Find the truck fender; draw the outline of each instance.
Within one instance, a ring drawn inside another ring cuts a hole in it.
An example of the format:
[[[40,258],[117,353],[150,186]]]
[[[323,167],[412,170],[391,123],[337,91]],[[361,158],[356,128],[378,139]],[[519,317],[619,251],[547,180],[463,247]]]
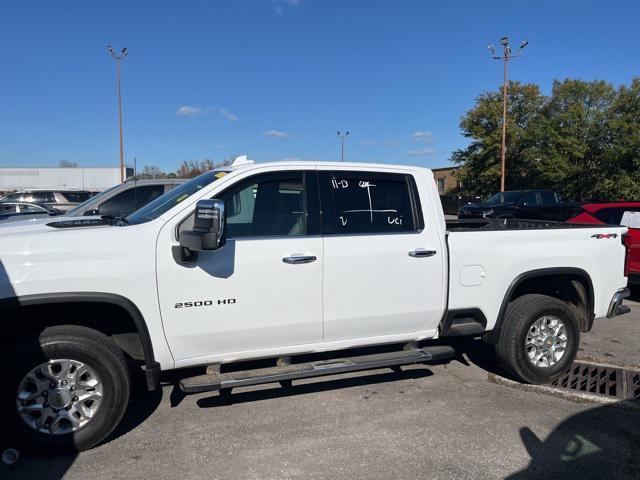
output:
[[[151,338],[145,320],[136,305],[130,300],[120,295],[110,293],[94,292],[62,292],[64,293],[36,294],[7,298],[0,301],[0,307],[17,308],[15,307],[43,304],[76,302],[80,303],[93,302],[114,304],[124,309],[131,317],[136,328],[144,359],[144,366],[149,390],[155,390],[159,382],[160,364],[155,360]]]
[[[595,316],[594,309],[594,293],[592,281],[588,273],[584,269],[573,267],[553,267],[533,270],[522,273],[515,278],[509,286],[502,301],[494,329],[492,329],[496,332],[500,331],[507,306],[516,290],[523,282],[536,277],[559,275],[572,275],[583,279],[586,286],[587,302],[587,320],[586,331],[590,330]]]

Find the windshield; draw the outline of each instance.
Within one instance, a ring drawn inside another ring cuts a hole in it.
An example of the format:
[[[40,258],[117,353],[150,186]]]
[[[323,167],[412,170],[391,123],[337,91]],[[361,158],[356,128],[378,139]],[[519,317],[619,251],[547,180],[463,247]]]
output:
[[[118,184],[108,189],[103,191],[96,195],[91,197],[87,200],[71,209],[66,212],[65,216],[76,216],[81,215],[84,213],[81,211],[85,210],[88,205],[98,201],[114,190],[120,187],[123,184]]]
[[[133,213],[126,218],[128,224],[137,224],[144,223],[157,218],[166,212],[170,209],[201,189],[226,175],[230,171],[217,170],[213,170],[200,175],[159,197]]]
[[[494,205],[504,203],[513,203],[517,202],[522,195],[522,192],[518,192],[512,191],[514,192],[503,192],[495,194],[491,198],[486,201],[487,204]]]

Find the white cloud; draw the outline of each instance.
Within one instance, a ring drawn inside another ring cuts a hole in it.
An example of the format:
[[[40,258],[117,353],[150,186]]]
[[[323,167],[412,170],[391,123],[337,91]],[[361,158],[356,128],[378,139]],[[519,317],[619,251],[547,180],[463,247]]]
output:
[[[236,115],[229,112],[225,109],[220,109],[220,115],[228,120],[235,122],[239,120],[239,117]]]
[[[193,106],[183,105],[176,111],[176,115],[181,116],[195,116],[204,114],[209,110],[202,107],[197,106]]]
[[[290,136],[290,132],[287,132],[274,129],[270,129],[263,132],[263,136],[274,138],[286,138]]]
[[[423,149],[411,150],[407,152],[407,155],[412,156],[423,156],[430,155],[434,153],[435,153],[435,149],[431,148],[425,148]]]
[[[284,7],[296,7],[300,5],[300,0],[273,0],[270,2],[274,5],[273,8],[274,12],[278,15],[283,15],[285,10],[284,11]]]
[[[428,143],[433,141],[433,135],[431,131],[415,131],[411,136],[411,138],[415,141],[422,142],[426,142]]]

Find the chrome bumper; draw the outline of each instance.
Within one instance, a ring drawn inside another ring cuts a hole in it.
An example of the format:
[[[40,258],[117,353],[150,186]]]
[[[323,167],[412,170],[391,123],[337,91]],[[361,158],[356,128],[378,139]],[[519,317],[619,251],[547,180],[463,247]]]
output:
[[[630,291],[628,288],[624,288],[617,291],[611,299],[607,314],[607,319],[627,312],[630,310],[627,308],[622,306],[623,299],[624,299],[630,296]]]

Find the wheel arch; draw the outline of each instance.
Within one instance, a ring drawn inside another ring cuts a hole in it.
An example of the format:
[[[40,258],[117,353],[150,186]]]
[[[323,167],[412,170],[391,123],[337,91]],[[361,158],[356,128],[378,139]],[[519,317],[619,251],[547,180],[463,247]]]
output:
[[[590,276],[585,270],[575,267],[553,267],[533,270],[521,273],[510,284],[502,301],[494,330],[499,331],[502,326],[508,303],[528,293],[539,293],[548,295],[566,302],[573,308],[578,319],[580,330],[587,333],[591,328],[595,317],[594,308],[594,293],[593,284]]]
[[[142,352],[143,362],[149,390],[157,388],[160,369],[160,365],[155,359],[152,342],[147,325],[139,309],[130,299],[117,294],[97,292],[62,292],[64,293],[35,294],[13,297],[0,300],[0,310],[18,313],[25,308],[54,306],[59,307],[63,310],[67,305],[82,305],[86,307],[91,304],[116,307],[125,312],[135,329],[137,336],[133,341]],[[16,331],[28,329],[28,326],[21,325]],[[57,324],[56,320],[51,322],[45,321],[41,324]],[[132,345],[130,336],[125,343]],[[82,321],[75,321],[74,324],[83,325]],[[121,342],[116,342],[122,347]]]

